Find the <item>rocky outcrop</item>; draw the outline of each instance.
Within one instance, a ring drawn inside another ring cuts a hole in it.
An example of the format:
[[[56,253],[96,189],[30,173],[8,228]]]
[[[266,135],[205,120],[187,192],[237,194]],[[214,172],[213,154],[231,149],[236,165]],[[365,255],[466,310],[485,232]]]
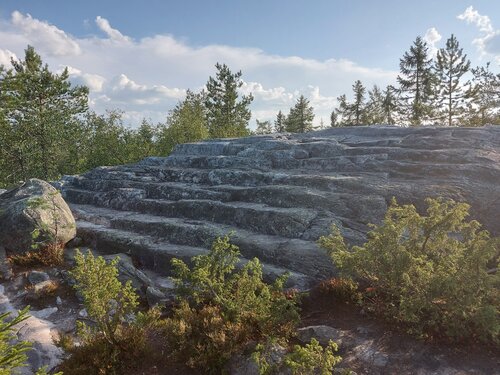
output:
[[[74,218],[68,206],[56,189],[49,184],[39,179],[31,179],[18,187],[0,195],[0,245],[10,252],[21,253],[31,250],[33,239],[33,230],[38,229],[40,234],[36,241],[41,242],[49,240],[65,243],[75,237],[76,231]]]
[[[468,128],[406,128],[373,126],[365,127],[335,128],[303,134],[278,134],[237,139],[226,139],[179,145],[168,158],[151,157],[132,165],[97,168],[81,176],[65,177],[61,183],[64,195],[76,217],[79,236],[104,253],[127,253],[143,266],[168,274],[170,269],[169,260],[174,257],[185,259],[206,252],[215,236],[232,233],[232,241],[238,245],[245,260],[257,256],[263,262],[266,275],[270,278],[286,270],[291,272],[291,284],[305,288],[310,281],[331,275],[334,271],[329,260],[314,242],[333,224],[337,225],[352,244],[364,241],[370,223],[379,223],[392,197],[403,203],[414,203],[420,209],[424,208],[424,198],[442,196],[470,202],[472,215],[495,235],[500,234],[500,227],[497,216],[500,211],[500,127]]]

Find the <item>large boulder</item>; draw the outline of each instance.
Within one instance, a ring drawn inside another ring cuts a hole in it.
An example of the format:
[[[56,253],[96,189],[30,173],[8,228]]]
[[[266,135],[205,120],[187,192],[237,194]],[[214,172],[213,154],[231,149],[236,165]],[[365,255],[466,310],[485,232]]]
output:
[[[32,232],[37,229],[41,232],[36,241],[42,241],[51,239],[65,244],[76,236],[75,220],[67,204],[57,190],[46,182],[38,179],[31,179],[21,185],[0,195],[0,244],[8,251],[15,253],[23,253],[30,250],[33,240]]]

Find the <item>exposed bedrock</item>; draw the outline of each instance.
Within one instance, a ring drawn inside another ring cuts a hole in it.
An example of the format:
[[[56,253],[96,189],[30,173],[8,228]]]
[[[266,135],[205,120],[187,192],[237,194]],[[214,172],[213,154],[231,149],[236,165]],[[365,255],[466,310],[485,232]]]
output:
[[[495,235],[500,235],[500,127],[466,128],[408,128],[373,126],[364,127],[335,128],[303,134],[277,134],[179,145],[168,158],[150,157],[136,164],[111,167],[100,167],[80,176],[66,176],[61,182],[64,196],[77,220],[77,229],[80,236],[105,253],[127,253],[144,266],[166,274],[170,272],[169,259],[176,257],[187,259],[194,255],[205,253],[216,236],[232,233],[232,240],[239,246],[244,258],[259,257],[264,264],[265,273],[270,278],[286,270],[291,272],[290,283],[304,288],[313,280],[335,273],[327,257],[314,242],[335,223],[352,244],[364,241],[370,223],[380,223],[391,197],[396,197],[400,203],[412,203],[423,210],[425,197],[443,196],[470,203],[472,217],[480,221]]]

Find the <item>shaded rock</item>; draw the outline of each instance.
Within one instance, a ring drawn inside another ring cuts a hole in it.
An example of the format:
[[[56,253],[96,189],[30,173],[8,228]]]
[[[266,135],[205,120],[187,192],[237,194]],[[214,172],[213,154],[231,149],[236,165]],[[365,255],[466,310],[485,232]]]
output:
[[[40,319],[46,319],[58,311],[58,308],[56,307],[49,307],[38,311],[34,310],[30,312],[31,315]]]
[[[4,189],[0,189],[0,195],[6,192],[8,190]]]
[[[163,304],[169,299],[163,292],[158,289],[151,286],[148,286],[146,290],[146,297],[149,307],[153,307],[157,305]]]
[[[120,254],[104,255],[103,258],[109,262],[119,256],[119,260],[117,265],[118,273],[118,278],[120,282],[125,283],[129,280],[132,282],[132,286],[144,297],[147,287],[151,285],[152,283],[151,279],[143,272],[136,268],[134,265],[131,257],[122,253],[118,253]]]
[[[259,367],[255,360],[253,359],[251,354],[242,354],[240,355],[235,355],[229,362],[227,366],[227,372],[231,375],[260,375]],[[262,355],[270,366],[276,366],[277,368],[281,365],[285,355],[287,354],[287,350],[283,347],[277,344],[272,344],[264,349]],[[279,368],[276,373],[276,375],[287,375],[291,374],[291,371],[285,368]]]
[[[0,241],[7,250],[16,253],[22,253],[31,250],[32,238],[32,232],[36,229],[40,229],[40,235],[37,241],[53,239],[59,242],[66,243],[75,237],[76,231],[74,218],[68,206],[60,194],[49,184],[39,179],[31,179],[20,186],[0,195]]]
[[[9,261],[8,261],[5,249],[3,246],[0,246],[0,278],[3,280],[8,280],[12,278],[13,276],[12,268]]]
[[[50,279],[49,275],[45,272],[39,271],[34,270],[29,272],[27,278],[29,282],[33,285],[46,281]]]
[[[310,343],[312,338],[315,338],[320,344],[324,346],[328,345],[330,340],[336,343],[344,349],[351,347],[355,344],[355,340],[349,332],[324,325],[320,325],[316,326],[310,326],[297,329],[297,338],[302,344],[306,344]]]

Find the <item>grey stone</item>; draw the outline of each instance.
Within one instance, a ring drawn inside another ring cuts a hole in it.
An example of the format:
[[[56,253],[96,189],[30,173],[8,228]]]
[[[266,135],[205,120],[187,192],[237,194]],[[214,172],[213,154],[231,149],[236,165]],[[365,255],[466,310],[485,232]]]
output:
[[[56,299],[56,304],[58,307],[62,307],[62,304],[63,302],[60,296],[57,296]]]
[[[130,280],[133,286],[140,294],[145,295],[146,288],[152,284],[151,279],[143,272],[135,267],[133,263],[132,258],[128,255],[121,253],[116,254],[106,255],[102,256],[105,260],[110,261],[118,257],[119,259],[117,264],[118,274],[118,278],[123,284]]]
[[[318,325],[316,326],[310,326],[297,329],[297,339],[303,344],[311,343],[310,342],[313,337],[322,345],[328,345],[330,340],[341,346],[342,340],[346,335],[346,332],[329,326],[323,325]]]
[[[56,307],[49,307],[44,309],[36,311],[31,311],[30,314],[40,319],[46,319],[58,311],[58,308]]]
[[[31,250],[32,240],[32,232],[36,229],[40,230],[38,241],[53,239],[64,244],[75,237],[76,231],[74,218],[68,206],[56,189],[46,182],[36,179],[31,179],[18,187],[8,191],[0,195],[0,243],[9,251],[16,253],[22,253]],[[33,205],[34,199],[44,199],[45,205]]]
[[[0,278],[3,280],[10,280],[13,276],[12,268],[9,261],[8,261],[5,249],[3,246],[0,246]]]
[[[78,234],[85,243],[103,253],[124,253],[132,256],[144,269],[149,268],[168,276],[172,273],[170,262],[173,257],[189,261],[192,256],[206,253],[215,238],[232,232],[232,241],[240,248],[243,263],[257,256],[264,265],[264,275],[268,281],[285,271],[291,272],[288,286],[306,290],[314,281],[335,275],[336,271],[326,253],[318,248],[316,240],[329,231],[331,225],[335,223],[350,244],[364,243],[370,223],[380,224],[392,196],[402,204],[413,203],[421,212],[425,207],[425,198],[441,196],[467,202],[471,205],[471,218],[479,220],[494,235],[500,235],[500,227],[497,217],[500,207],[500,127],[458,128],[373,126],[330,129],[302,134],[277,134],[236,139],[215,140],[179,145],[168,158],[148,158],[136,164],[97,168],[83,175],[64,180],[62,190],[78,222]]]
[[[0,189],[0,195],[6,192],[8,190],[4,189]]]
[[[149,286],[146,290],[146,297],[149,307],[152,307],[157,305],[164,304],[168,299],[168,298],[163,292],[156,288]]]
[[[29,282],[33,285],[46,281],[50,279],[49,275],[45,272],[39,271],[34,270],[29,272],[27,277]]]

